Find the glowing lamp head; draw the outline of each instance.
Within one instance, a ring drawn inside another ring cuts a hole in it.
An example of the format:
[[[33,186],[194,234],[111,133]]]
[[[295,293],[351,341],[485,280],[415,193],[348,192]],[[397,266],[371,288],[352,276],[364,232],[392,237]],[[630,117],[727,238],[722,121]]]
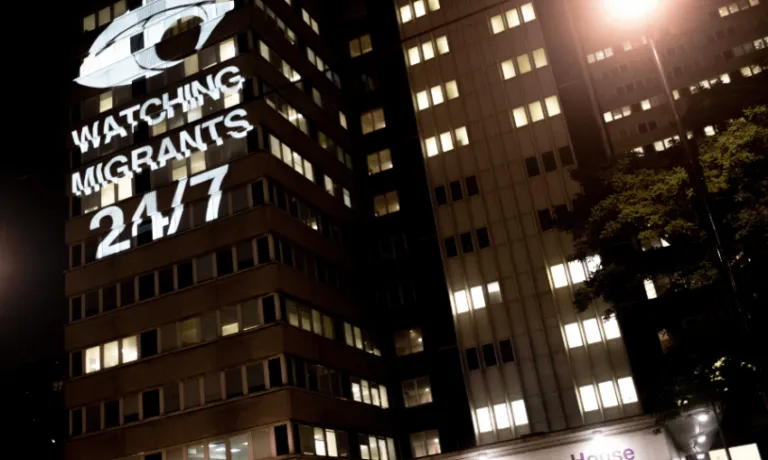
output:
[[[644,20],[654,12],[659,5],[660,0],[603,0],[605,9],[612,18],[623,21],[637,21]]]

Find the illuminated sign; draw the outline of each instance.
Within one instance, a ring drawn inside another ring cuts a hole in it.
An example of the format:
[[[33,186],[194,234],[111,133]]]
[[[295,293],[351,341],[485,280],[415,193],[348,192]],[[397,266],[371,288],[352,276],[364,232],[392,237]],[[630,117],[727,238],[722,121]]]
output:
[[[234,9],[234,1],[206,0],[143,0],[143,5],[114,19],[106,29],[97,37],[80,67],[79,77],[74,80],[81,85],[96,88],[108,88],[130,84],[133,80],[143,77],[149,78],[181,62],[181,60],[166,61],[157,55],[155,45],[160,42],[166,30],[183,18],[195,17],[201,20],[199,37],[195,46],[196,51],[201,49],[225,14]]]

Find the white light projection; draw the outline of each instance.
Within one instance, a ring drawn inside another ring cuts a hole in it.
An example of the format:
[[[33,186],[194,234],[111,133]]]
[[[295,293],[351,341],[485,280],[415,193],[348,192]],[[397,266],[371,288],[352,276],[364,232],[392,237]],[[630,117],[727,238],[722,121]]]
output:
[[[81,66],[79,76],[75,81],[81,85],[96,88],[108,88],[130,84],[133,80],[143,77],[149,78],[160,73],[164,70],[179,64],[181,60],[166,61],[158,56],[155,47],[161,40],[166,30],[182,18],[196,17],[201,19],[201,30],[195,47],[196,51],[201,49],[225,14],[234,9],[234,1],[208,0],[143,0],[142,6],[114,19],[110,24],[95,40]],[[142,48],[133,54],[131,48],[138,44]]]

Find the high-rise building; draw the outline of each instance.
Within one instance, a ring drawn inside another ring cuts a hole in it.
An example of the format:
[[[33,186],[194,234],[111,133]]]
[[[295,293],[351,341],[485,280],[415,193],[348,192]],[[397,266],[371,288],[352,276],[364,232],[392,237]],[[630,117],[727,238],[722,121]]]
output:
[[[68,460],[245,460],[302,455],[384,460],[421,457],[545,433],[555,433],[542,446],[589,438],[593,426],[605,426],[607,434],[649,429],[649,419],[617,420],[642,415],[642,388],[636,387],[630,357],[617,319],[602,320],[606,304],[575,314],[572,293],[600,263],[599,255],[573,261],[571,236],[554,228],[580,189],[568,171],[635,147],[663,149],[674,135],[643,32],[607,30],[595,0],[482,2],[455,0],[342,1],[294,0],[93,0],[80,5],[81,33],[72,69],[68,244],[70,269],[65,274],[69,321],[65,334],[70,376],[64,391],[69,420]],[[765,54],[766,7],[756,0],[684,15],[694,32],[681,28],[682,39],[664,39],[665,63],[678,94],[761,71],[754,58]],[[701,59],[680,48],[679,42],[696,42]]]

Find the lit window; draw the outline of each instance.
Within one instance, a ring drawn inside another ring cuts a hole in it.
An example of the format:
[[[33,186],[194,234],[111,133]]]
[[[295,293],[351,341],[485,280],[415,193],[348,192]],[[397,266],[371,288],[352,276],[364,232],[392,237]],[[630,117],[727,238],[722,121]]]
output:
[[[459,97],[459,92],[456,79],[447,83],[446,84],[446,94],[448,99],[451,100]]]
[[[606,112],[603,114],[604,120],[605,122],[609,122],[613,121],[613,116],[612,118],[611,112]]]
[[[596,254],[588,256],[585,260],[587,269],[587,276],[591,278],[601,267],[601,259],[599,255]]]
[[[578,347],[583,346],[583,342],[578,323],[571,323],[564,326],[567,342],[569,348],[574,348]]]
[[[439,151],[436,137],[430,137],[425,140],[426,153],[428,157],[432,157],[438,155]]]
[[[719,77],[720,82],[724,84],[729,84],[731,81],[730,75],[727,73],[723,74]]]
[[[416,103],[420,111],[421,110],[428,109],[429,107],[429,93],[428,95],[426,91],[419,91],[416,95]]]
[[[633,403],[638,401],[636,392],[632,377],[626,377],[624,378],[618,379],[617,383],[618,383],[619,390],[623,404],[628,404]]]
[[[103,348],[104,354],[104,368],[108,368],[116,366],[119,364],[120,353],[119,352],[119,341],[114,341],[105,344]]]
[[[521,6],[520,9],[522,13],[523,22],[530,22],[536,18],[535,12],[532,3],[528,3]]]
[[[582,405],[584,412],[588,412],[596,410],[599,408],[595,390],[593,385],[587,385],[579,388],[579,391],[581,398]]]
[[[644,280],[644,286],[647,298],[650,300],[657,298],[657,294],[655,286],[653,280],[649,279],[645,279],[647,280]]]
[[[345,114],[341,112],[339,112],[339,122],[341,126],[345,129],[347,129],[347,122]]]
[[[405,407],[414,407],[432,402],[432,397],[430,381],[428,377],[422,377],[415,379],[402,382],[402,385]]]
[[[445,54],[449,52],[449,48],[448,41],[446,36],[441,36],[436,39],[436,46],[439,54]]]
[[[505,15],[507,23],[507,28],[512,28],[516,27],[520,25],[520,18],[517,9],[512,9],[507,11]]]
[[[718,12],[721,18],[729,15],[730,14],[727,7],[720,7],[719,9],[718,7]]]
[[[605,335],[607,340],[609,340],[621,337],[619,325],[617,320],[615,314],[608,319],[603,322],[603,327]]]
[[[492,34],[496,34],[500,33],[504,31],[504,24],[503,19],[501,15],[498,15],[491,18],[491,24]]]
[[[502,429],[509,428],[511,425],[508,413],[506,404],[497,404],[493,406],[493,407],[496,424],[497,429]]]
[[[400,210],[398,195],[396,191],[392,191],[382,195],[376,196],[374,199],[374,207],[375,215],[379,217],[397,212]]]
[[[101,206],[104,207],[113,204],[115,201],[115,185],[111,183],[106,185],[100,190],[101,200]]]
[[[500,289],[500,286],[498,282],[492,282],[487,284],[487,288],[489,296],[489,303],[493,304],[502,303],[502,297]]]
[[[562,287],[567,286],[568,283],[566,275],[565,266],[564,264],[559,264],[554,266],[550,267],[550,270],[555,288],[559,288]]]
[[[100,346],[98,346],[87,349],[85,354],[86,360],[85,358],[86,367],[85,372],[89,373],[101,370]]]
[[[545,99],[545,103],[547,111],[549,117],[555,116],[561,113],[557,96],[550,96]]]
[[[531,122],[536,122],[544,119],[544,114],[542,105],[540,101],[536,101],[528,105],[529,111],[531,118]]]
[[[362,133],[365,134],[371,133],[371,132],[382,129],[386,127],[386,123],[384,115],[383,109],[377,109],[372,111],[365,113],[361,115],[361,125]]]
[[[515,124],[515,126],[519,128],[524,126],[528,124],[527,116],[524,107],[520,107],[513,109],[513,117]]]
[[[131,336],[131,337],[127,337],[121,340],[121,349],[122,363],[126,363],[138,360],[138,355],[137,336]]]
[[[492,431],[492,426],[491,421],[490,412],[488,408],[481,408],[476,410],[476,413],[478,425],[478,429],[480,433],[484,433]]]
[[[410,22],[413,18],[413,13],[410,5],[411,4],[400,7],[400,12],[401,22],[404,23]]]
[[[427,13],[426,12],[425,6],[423,0],[418,0],[414,2],[414,8],[415,16],[418,18],[423,16]]]
[[[525,404],[523,400],[515,400],[511,404],[513,419],[515,426],[522,426],[528,424],[528,419]]]
[[[596,319],[586,319],[582,323],[587,341],[588,344],[596,343],[601,341],[601,336],[598,324]]]
[[[409,330],[395,332],[395,342],[396,352],[398,356],[403,356],[424,351],[422,334],[420,329],[413,329]]]
[[[83,20],[83,31],[86,32],[90,31],[95,30],[96,26],[96,19],[95,14],[93,14],[86,16]]]
[[[709,136],[713,136],[716,134],[715,131],[714,127],[711,125],[709,125],[704,128],[704,134],[709,137]]]
[[[408,57],[409,65],[413,66],[414,65],[418,64],[422,61],[421,60],[419,52],[419,48],[417,45],[416,47],[412,47],[408,49]]]
[[[540,48],[533,51],[532,56],[533,54],[534,64],[537,69],[543,67],[547,65],[547,60],[544,48]]]
[[[386,149],[379,152],[372,154],[368,155],[367,159],[369,175],[377,173],[391,169],[393,166],[390,150]]]
[[[530,72],[532,69],[530,61],[528,54],[523,54],[517,57],[518,69],[521,75]]]
[[[586,274],[584,270],[584,264],[579,260],[575,260],[568,263],[568,268],[571,276],[571,280],[573,284],[584,282],[586,279]]]
[[[111,14],[110,7],[107,7],[100,10],[99,9],[98,16],[98,22],[99,26],[102,26],[110,22],[111,18]]]
[[[418,458],[430,455],[436,455],[441,453],[438,431],[436,430],[430,430],[412,434],[410,438],[412,453],[413,458]]]
[[[514,65],[512,60],[508,60],[501,63],[502,72],[504,80],[508,80],[516,76]]]
[[[596,62],[596,57],[594,53],[592,53],[587,55],[587,60],[589,64]]]
[[[678,100],[680,97],[680,95],[679,90],[673,90],[672,93],[674,100]]]
[[[618,405],[618,401],[613,381],[606,381],[598,384],[598,387],[603,407],[607,408],[614,407]]]
[[[430,11],[436,11],[440,9],[440,4],[439,0],[428,0],[428,3]],[[757,1],[755,0],[750,0],[753,1]]]
[[[451,151],[454,148],[453,141],[452,137],[450,132],[445,132],[440,135],[440,142],[442,151],[445,152]]]
[[[435,57],[434,46],[433,44],[430,40],[429,42],[423,43],[421,46],[422,51],[424,59],[424,61],[426,61],[430,60]]]
[[[623,47],[624,51],[628,51],[633,49],[633,45],[632,45],[631,41],[626,41],[624,42],[623,43]]]
[[[434,105],[438,105],[443,103],[444,101],[444,97],[442,87],[438,85],[431,88],[430,91],[432,99],[432,104]]]
[[[466,127],[461,127],[454,130],[454,134],[456,138],[456,144],[459,146],[464,146],[469,145],[468,133]]]
[[[466,291],[465,290],[461,290],[454,293],[454,298],[456,305],[457,313],[463,313],[469,311],[469,304]]]
[[[99,112],[102,113],[109,110],[113,109],[113,96],[111,90],[100,94],[99,99]]]
[[[471,287],[470,291],[472,300],[473,308],[478,309],[485,308],[486,304],[482,286]]]

